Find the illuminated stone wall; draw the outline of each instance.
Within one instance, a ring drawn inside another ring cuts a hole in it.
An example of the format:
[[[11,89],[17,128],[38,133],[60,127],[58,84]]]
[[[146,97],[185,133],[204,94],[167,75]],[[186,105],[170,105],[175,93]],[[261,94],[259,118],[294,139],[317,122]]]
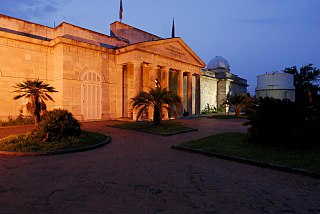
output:
[[[164,39],[155,41],[158,37],[136,29],[134,38],[141,38],[148,41],[133,45],[129,45],[127,41],[98,33],[66,23],[61,24],[55,28],[48,27],[5,16],[0,14],[0,119],[5,120],[9,117],[16,117],[19,113],[19,109],[23,108],[26,113],[25,106],[28,100],[12,100],[15,95],[13,86],[27,79],[39,79],[49,83],[59,91],[53,95],[55,102],[48,101],[48,109],[59,108],[68,109],[80,120],[111,119],[126,117],[135,119],[136,113],[130,105],[132,97],[142,90],[147,91],[150,87],[154,87],[154,79],[159,75],[162,87],[170,87],[183,98],[183,75],[201,75],[201,68],[206,66],[201,60],[180,38]],[[196,96],[190,96],[188,103],[195,105],[200,94]],[[185,87],[190,87],[193,82],[189,82]],[[135,35],[139,31],[141,35]],[[195,106],[192,110],[195,114]],[[193,107],[189,104],[188,109]]]

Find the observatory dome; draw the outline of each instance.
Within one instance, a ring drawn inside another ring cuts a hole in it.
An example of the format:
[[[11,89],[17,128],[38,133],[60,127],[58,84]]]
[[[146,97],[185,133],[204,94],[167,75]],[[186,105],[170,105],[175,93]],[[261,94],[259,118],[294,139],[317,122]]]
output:
[[[207,68],[208,70],[225,69],[230,70],[230,66],[227,60],[220,56],[217,56],[215,57],[211,60],[210,61],[208,64]]]

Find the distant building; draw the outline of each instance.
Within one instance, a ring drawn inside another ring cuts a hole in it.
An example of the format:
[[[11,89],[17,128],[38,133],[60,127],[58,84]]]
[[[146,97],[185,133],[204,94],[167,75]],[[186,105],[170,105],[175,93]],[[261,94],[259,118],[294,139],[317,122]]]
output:
[[[202,111],[209,104],[210,107],[214,107],[218,109],[219,108],[224,111],[228,110],[223,106],[222,107],[222,102],[226,99],[228,94],[233,95],[231,94],[236,94],[247,93],[247,86],[248,88],[247,80],[239,77],[236,75],[231,73],[229,64],[227,60],[220,56],[215,56],[208,64],[207,69],[202,69],[202,76],[200,77],[201,105]]]
[[[292,101],[295,101],[295,93],[294,80],[294,76],[295,75],[282,72],[273,72],[275,73],[270,73],[259,75],[257,77],[257,86],[255,90],[256,94],[256,97],[272,97],[278,99],[288,99]]]

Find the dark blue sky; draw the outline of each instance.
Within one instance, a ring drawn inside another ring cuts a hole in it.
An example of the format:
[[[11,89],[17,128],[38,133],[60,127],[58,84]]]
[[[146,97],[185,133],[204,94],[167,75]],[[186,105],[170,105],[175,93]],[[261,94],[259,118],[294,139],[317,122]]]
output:
[[[162,0],[158,1],[144,0],[123,0],[124,11],[123,16],[123,22],[163,37],[171,37],[171,30],[172,18],[175,17],[176,35],[182,38],[198,55],[206,63],[217,55],[222,56],[228,60],[231,66],[231,72],[248,79],[250,85],[249,90],[252,94],[256,85],[256,76],[267,72],[278,71],[293,65],[301,66],[312,62],[316,67],[320,67],[320,0],[219,0]],[[109,23],[118,20],[119,6],[119,0],[92,0],[88,1],[70,0],[1,0],[0,13],[51,26],[56,22],[56,26],[63,21],[67,22],[100,32],[109,34]]]

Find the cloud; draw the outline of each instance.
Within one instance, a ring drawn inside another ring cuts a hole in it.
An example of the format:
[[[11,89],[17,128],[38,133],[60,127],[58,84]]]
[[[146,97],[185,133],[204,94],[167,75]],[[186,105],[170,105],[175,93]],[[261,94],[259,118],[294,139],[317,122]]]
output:
[[[49,12],[49,13],[53,12],[57,12],[59,10],[57,8],[52,6],[53,5],[48,5],[44,7],[44,11],[47,13]]]
[[[2,0],[1,6],[0,9],[0,13],[3,14],[30,21],[40,21],[42,25],[43,24],[49,24],[49,20],[53,17],[59,16],[58,14],[62,4],[69,1],[53,0],[45,0],[47,1],[39,0]]]

